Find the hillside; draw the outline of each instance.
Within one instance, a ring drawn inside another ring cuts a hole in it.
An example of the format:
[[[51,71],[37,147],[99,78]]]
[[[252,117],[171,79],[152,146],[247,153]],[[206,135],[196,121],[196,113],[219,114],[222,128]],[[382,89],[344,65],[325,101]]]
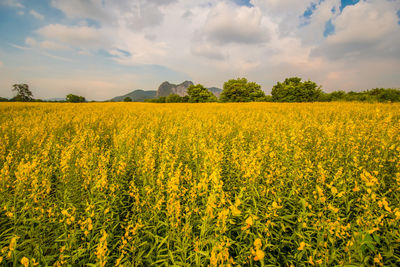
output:
[[[222,89],[215,87],[209,87],[211,88],[206,88],[213,93],[216,97],[219,97],[222,91]]]
[[[165,97],[171,94],[178,94],[179,96],[183,96],[187,95],[187,90],[190,86],[195,84],[191,81],[185,81],[178,85],[169,83],[168,81],[164,81],[158,88],[157,92],[156,97]],[[219,97],[219,96],[222,91],[222,89],[215,87],[209,87],[211,88],[206,88],[210,91],[217,97]]]
[[[135,102],[142,102],[147,99],[151,99],[156,97],[156,95],[157,91],[146,91],[139,89],[137,90],[136,90],[124,95],[115,97],[110,100],[111,101],[117,102],[122,101],[127,97],[129,97]]]
[[[152,99],[161,97],[165,97],[171,94],[177,94],[181,96],[187,95],[187,90],[190,86],[195,84],[191,81],[185,81],[178,85],[169,83],[167,80],[158,87],[157,91],[151,90],[153,91],[147,91],[139,89],[124,95],[115,97],[109,101],[118,102],[123,101],[126,97],[130,97],[134,102],[142,102],[147,99]],[[206,88],[210,91],[217,97],[219,97],[222,89],[215,87]]]
[[[191,81],[185,81],[180,84],[176,85],[177,84],[172,84],[167,81],[165,81],[159,86],[157,92],[156,97],[165,97],[171,94],[178,94],[179,96],[183,96],[187,95],[187,89],[194,83]]]

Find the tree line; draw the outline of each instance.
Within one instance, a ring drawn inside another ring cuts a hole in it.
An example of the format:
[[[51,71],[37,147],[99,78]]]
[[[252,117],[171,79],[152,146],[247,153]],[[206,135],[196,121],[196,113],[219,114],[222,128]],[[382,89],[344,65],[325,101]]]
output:
[[[29,89],[29,85],[27,84],[14,84],[12,90],[12,91],[16,92],[16,94],[13,98],[9,99],[1,97],[0,98],[0,102],[53,102],[67,102],[78,103],[87,102],[85,98],[85,97],[72,94],[68,94],[65,99],[66,100],[56,101],[46,101],[39,99],[37,99],[33,98],[33,94],[31,90]]]
[[[356,92],[335,91],[330,93],[326,93],[322,91],[321,87],[312,81],[303,81],[298,77],[287,78],[282,82],[278,82],[273,87],[271,91],[271,95],[266,95],[259,84],[254,82],[250,82],[245,78],[232,79],[224,83],[222,92],[218,98],[210,91],[201,84],[192,85],[188,88],[186,96],[180,96],[177,94],[171,94],[168,96],[145,100],[145,102],[160,103],[194,103],[217,102],[319,102],[342,101],[381,102],[400,102],[400,89],[395,89],[375,88],[375,89]],[[27,84],[14,84],[12,90],[17,93],[13,98],[9,99],[0,97],[0,101],[39,102],[43,100],[33,98],[33,95]],[[67,94],[65,101],[57,101],[60,102],[69,102],[76,103],[87,102],[84,97],[72,94]],[[126,97],[123,101],[128,102],[132,101],[131,97]]]
[[[335,91],[330,93],[326,93],[322,91],[321,87],[314,82],[310,81],[303,81],[298,77],[286,78],[283,82],[279,82],[271,89],[271,95],[266,95],[259,84],[254,82],[250,82],[245,78],[232,79],[224,83],[223,90],[218,98],[211,92],[201,84],[196,85],[192,85],[188,88],[187,95],[182,97],[176,94],[172,94],[166,97],[161,97],[154,99],[145,100],[146,102],[161,103],[182,103],[187,102],[191,103],[208,102],[323,102],[340,101],[395,102],[400,102],[400,89],[389,89],[379,88],[358,92]]]

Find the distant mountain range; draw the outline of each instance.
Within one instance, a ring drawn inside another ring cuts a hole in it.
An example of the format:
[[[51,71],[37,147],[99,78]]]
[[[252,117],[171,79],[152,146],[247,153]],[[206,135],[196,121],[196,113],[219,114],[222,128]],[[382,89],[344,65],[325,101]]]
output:
[[[123,100],[127,97],[129,97],[135,102],[142,102],[147,99],[151,99],[156,98],[156,95],[157,91],[146,91],[139,89],[134,91],[133,91],[125,95],[115,97],[110,100],[113,101],[117,102],[121,101],[125,101]]]
[[[178,85],[169,83],[170,82],[166,81],[159,86],[157,91],[153,91],[136,90],[124,95],[115,97],[110,100],[116,102],[123,101],[126,97],[130,97],[134,102],[142,102],[147,99],[152,99],[160,97],[165,97],[171,94],[177,94],[181,96],[187,95],[187,90],[190,85],[194,85],[192,81],[185,81]],[[222,89],[215,87],[206,88],[218,97],[222,91]]]
[[[213,93],[216,97],[219,97],[222,91],[222,89],[215,87],[209,87],[211,88],[206,88]]]

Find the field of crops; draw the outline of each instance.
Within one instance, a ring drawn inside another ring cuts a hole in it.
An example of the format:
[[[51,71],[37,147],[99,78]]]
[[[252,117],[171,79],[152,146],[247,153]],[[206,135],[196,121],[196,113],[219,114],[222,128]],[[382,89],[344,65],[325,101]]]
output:
[[[38,103],[0,103],[0,265],[42,266],[46,265],[141,266],[157,265],[194,266],[230,266],[391,265],[400,265],[400,104],[323,103],[305,104],[244,103],[240,104],[161,104],[115,103],[60,104]]]

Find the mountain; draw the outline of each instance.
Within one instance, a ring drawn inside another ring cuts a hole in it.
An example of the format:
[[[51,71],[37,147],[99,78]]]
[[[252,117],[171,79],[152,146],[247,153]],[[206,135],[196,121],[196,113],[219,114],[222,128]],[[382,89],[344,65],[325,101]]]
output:
[[[211,88],[206,88],[213,93],[216,97],[219,97],[222,91],[222,89],[215,87],[209,87]]]
[[[156,95],[157,91],[146,91],[139,89],[134,91],[133,91],[125,95],[115,97],[110,100],[111,101],[117,102],[124,101],[124,100],[126,97],[130,97],[134,102],[142,102],[147,99],[151,99],[156,98]]]
[[[177,94],[181,96],[187,95],[187,90],[190,85],[194,85],[192,81],[185,81],[178,85],[169,83],[170,82],[166,81],[159,86],[157,91],[152,91],[136,90],[124,95],[115,97],[109,101],[118,102],[123,101],[126,97],[130,97],[134,102],[142,102],[147,99],[152,99],[161,97],[165,97],[171,94]],[[210,91],[216,96],[218,97],[222,91],[221,89],[214,87],[206,88]]]
[[[182,83],[177,85],[169,83],[168,81],[164,81],[159,87],[157,91],[156,97],[165,97],[171,94],[177,94],[181,96],[183,96],[187,95],[187,90],[190,85],[194,85],[192,81],[185,81]]]
[[[182,83],[177,85],[169,83],[168,81],[164,81],[159,87],[157,91],[156,97],[165,97],[171,94],[177,94],[181,96],[183,96],[187,95],[187,90],[190,86],[195,84],[191,81],[185,81]],[[216,96],[219,97],[219,96],[222,91],[222,89],[216,87],[212,87],[210,88],[206,88],[210,91]]]

